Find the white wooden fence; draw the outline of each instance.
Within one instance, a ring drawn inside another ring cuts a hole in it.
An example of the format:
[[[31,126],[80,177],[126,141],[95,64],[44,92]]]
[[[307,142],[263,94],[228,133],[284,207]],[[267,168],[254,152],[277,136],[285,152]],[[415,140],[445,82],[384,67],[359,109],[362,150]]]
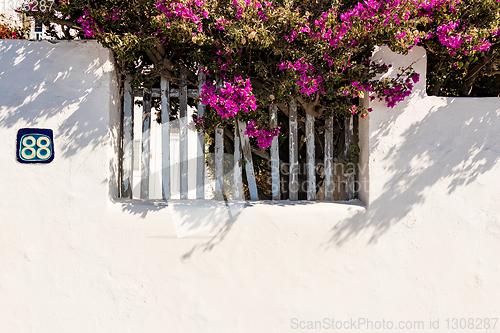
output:
[[[179,135],[180,187],[180,199],[188,199],[188,120],[187,111],[188,97],[198,97],[206,77],[201,72],[198,77],[198,89],[188,89],[185,76],[181,76],[180,89],[170,88],[170,82],[162,77],[161,88],[146,89],[133,91],[128,77],[124,84],[122,145],[121,198],[132,198],[133,159],[141,157],[140,199],[149,199],[151,120],[152,97],[161,97],[162,175],[162,197],[165,201],[171,198],[171,183],[170,128],[169,119],[171,98],[178,98],[180,111],[179,117],[180,129]],[[234,181],[233,200],[244,200],[242,176],[242,159],[244,160],[246,176],[251,200],[259,200],[249,138],[244,132],[247,124],[238,120],[235,125],[234,138]],[[298,201],[299,185],[299,172],[298,149],[299,145],[297,115],[297,101],[293,99],[289,106],[289,201]],[[306,115],[306,136],[307,200],[312,201],[316,200],[316,171],[314,125],[314,116]],[[335,187],[333,176],[334,172],[333,118],[326,119],[325,134],[325,201],[332,201]],[[223,172],[224,132],[223,128],[215,128],[215,188],[214,199],[224,200],[223,185]],[[197,134],[196,199],[205,199],[205,133],[200,131]],[[278,138],[274,137],[270,148],[272,185],[272,200],[280,200],[281,170],[279,155]],[[140,157],[135,157],[133,147],[134,97],[143,97],[142,114],[142,143]],[[353,139],[353,124],[351,118],[346,120],[345,129],[345,155]],[[346,175],[346,199],[353,199],[355,194],[353,175]],[[278,106],[272,105],[269,110],[271,122],[277,123]],[[205,105],[198,103],[198,116],[203,116],[205,112]]]

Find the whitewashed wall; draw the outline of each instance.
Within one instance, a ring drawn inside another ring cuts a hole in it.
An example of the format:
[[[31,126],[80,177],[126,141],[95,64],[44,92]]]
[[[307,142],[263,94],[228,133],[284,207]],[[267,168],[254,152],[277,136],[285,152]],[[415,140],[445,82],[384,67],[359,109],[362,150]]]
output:
[[[224,204],[128,202],[115,201],[115,188],[118,99],[112,60],[108,52],[95,43],[4,41],[0,41],[0,183],[3,187],[0,204],[0,332],[294,332],[308,326],[308,321],[320,321],[325,330],[332,319],[357,323],[357,331],[375,331],[360,329],[358,318],[377,322],[423,321],[424,329],[407,331],[431,331],[429,321],[439,320],[440,330],[446,331],[446,318],[500,318],[500,220],[500,209],[494,200],[500,184],[500,103],[495,99],[426,98],[422,83],[408,101],[391,110],[373,102],[374,112],[360,122],[363,162],[370,167],[361,178],[370,180],[370,188],[361,194],[369,209],[357,202],[347,203],[250,204],[244,207],[231,203],[229,212]],[[53,128],[55,136],[56,159],[49,165],[21,165],[15,161],[16,130],[25,127]],[[426,54],[418,48],[405,58],[381,50],[373,56],[398,65],[421,59],[415,64],[424,79]],[[214,227],[217,221],[230,218]]]

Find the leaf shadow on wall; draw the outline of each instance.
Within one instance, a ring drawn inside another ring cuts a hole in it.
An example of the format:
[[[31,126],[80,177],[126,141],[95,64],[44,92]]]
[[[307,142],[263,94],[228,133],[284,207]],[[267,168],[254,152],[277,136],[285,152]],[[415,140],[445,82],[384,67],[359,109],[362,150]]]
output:
[[[394,134],[399,126],[404,126],[400,120],[401,114],[392,116],[380,126],[370,150],[379,154],[370,166],[384,166],[383,172],[379,169],[370,175],[370,189],[378,194],[366,210],[358,213],[333,227],[323,245],[326,248],[343,243],[360,235],[368,233],[369,243],[374,243],[394,225],[398,223],[412,223],[408,219],[419,219],[431,223],[441,216],[445,218],[457,208],[445,203],[457,190],[476,182],[479,177],[498,166],[500,155],[500,99],[490,98],[450,98],[426,97],[434,99],[435,105],[425,115],[420,111],[418,101],[410,100],[401,106],[409,109],[403,117],[413,117],[407,113],[413,111],[419,113],[421,118],[413,118],[413,123],[402,133]],[[417,206],[431,205],[431,209],[423,210],[427,212],[432,211],[437,202],[443,202],[442,211],[424,216],[411,213]],[[386,179],[373,179],[377,174]],[[468,193],[472,198],[474,194]]]
[[[0,93],[1,97],[0,114],[0,127],[37,127],[50,125],[54,130],[54,137],[56,148],[56,154],[68,158],[72,157],[83,148],[94,148],[103,143],[108,135],[109,117],[107,113],[110,105],[96,105],[97,101],[110,101],[109,76],[104,75],[110,66],[106,64],[107,52],[99,51],[100,45],[92,42],[67,42],[51,43],[47,41],[32,42],[23,40],[3,41],[0,45]],[[65,114],[61,123],[55,117]],[[36,47],[30,47],[32,43],[37,43]],[[86,47],[78,47],[79,44]]]

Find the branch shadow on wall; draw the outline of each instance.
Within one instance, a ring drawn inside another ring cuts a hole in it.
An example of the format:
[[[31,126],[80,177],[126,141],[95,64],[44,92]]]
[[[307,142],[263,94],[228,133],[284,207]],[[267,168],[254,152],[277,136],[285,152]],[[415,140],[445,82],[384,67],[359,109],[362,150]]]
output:
[[[228,214],[228,218],[218,223],[214,226],[208,226],[209,228],[213,228],[213,234],[209,236],[208,240],[202,242],[193,246],[190,250],[181,257],[182,260],[187,260],[191,258],[196,252],[205,252],[213,250],[213,248],[219,244],[224,241],[224,240],[231,230],[235,223],[241,210],[237,211],[234,216],[229,207],[227,207]],[[194,224],[190,222],[191,225],[197,225],[196,221]],[[192,221],[193,216],[188,218]]]
[[[291,202],[287,200],[275,201],[216,201],[208,200],[200,201],[192,200],[191,202],[189,201],[183,201],[184,209],[178,210],[185,218],[181,225],[181,229],[188,229],[181,231],[187,234],[196,233],[200,230],[211,230],[211,235],[205,240],[193,246],[190,251],[184,254],[181,259],[185,260],[190,258],[197,253],[209,252],[215,248],[218,244],[222,243],[237,221],[243,209],[259,205],[269,205],[279,207],[287,207],[298,206],[315,205],[323,202],[303,201],[299,201]],[[196,209],[201,204],[211,207],[210,212],[205,215]],[[227,217],[216,216],[222,212],[214,211],[218,207],[223,207],[224,205],[227,209]],[[213,223],[216,218],[220,221]],[[175,209],[171,204],[170,208]],[[346,202],[338,202],[344,204]]]
[[[32,41],[4,40],[0,45],[0,93],[2,97],[0,107],[0,127],[10,128],[22,126],[27,127],[36,127],[43,123],[53,124],[56,151],[56,155],[72,158],[81,149],[90,147],[93,149],[105,141],[108,134],[109,118],[109,105],[102,105],[101,111],[95,101],[108,101],[110,96],[108,85],[109,81],[106,72],[107,53],[95,51],[102,47],[95,43],[90,42],[84,47],[77,47],[78,42],[65,42],[53,43],[46,41]],[[55,116],[66,114],[62,123],[50,122]],[[32,43],[36,43],[36,47],[30,47]]]
[[[435,98],[436,105],[421,119],[416,121],[397,137],[390,133],[399,116],[393,116],[391,120],[386,122],[387,126],[377,133],[377,141],[372,144],[372,151],[377,150],[387,138],[395,143],[384,153],[384,157],[374,162],[380,165],[386,164],[387,179],[380,187],[380,195],[370,203],[369,208],[339,223],[332,229],[324,243],[324,247],[338,246],[362,233],[370,235],[369,243],[374,243],[395,224],[405,220],[416,206],[424,204],[435,196],[442,198],[452,194],[459,188],[475,182],[479,176],[491,170],[498,164],[500,155],[500,99],[444,98]],[[438,182],[448,184],[446,189],[441,190],[439,186],[430,191],[430,188]],[[377,187],[377,179],[370,179],[370,188]],[[432,216],[422,216],[418,218],[432,218]]]

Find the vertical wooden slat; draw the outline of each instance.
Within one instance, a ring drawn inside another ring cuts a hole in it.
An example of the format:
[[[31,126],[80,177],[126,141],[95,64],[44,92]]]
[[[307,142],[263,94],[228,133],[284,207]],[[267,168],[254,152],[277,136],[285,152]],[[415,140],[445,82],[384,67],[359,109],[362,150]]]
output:
[[[334,182],[333,181],[333,151],[334,147],[333,146],[333,117],[328,117],[325,122],[325,162],[324,160],[325,166],[325,201],[333,201]]]
[[[272,183],[272,196],[273,200],[280,200],[280,172],[279,159],[279,155],[278,136],[274,136],[271,145],[271,161]],[[270,118],[272,126],[277,126],[278,122],[277,117],[277,105],[270,105]]]
[[[144,88],[143,91],[143,102],[142,125],[142,139],[141,178],[141,190],[140,199],[149,199],[149,187],[150,165],[150,144],[151,114],[151,90]]]
[[[289,126],[290,130],[289,137],[289,165],[290,163],[289,172],[289,200],[294,201],[298,200],[298,192],[299,188],[298,177],[298,138],[297,115],[297,102],[294,98],[290,103],[289,112]]]
[[[353,143],[353,116],[349,116],[349,117],[345,119],[345,140],[344,157],[348,157],[350,153],[349,151],[351,146]],[[348,165],[345,170],[346,176],[346,199],[349,200],[354,199],[354,195],[355,193],[354,188],[355,184],[354,179],[354,174],[347,174],[347,172],[352,167]]]
[[[241,150],[240,149],[240,141],[237,124],[235,124],[234,129],[234,187],[234,197],[233,195],[234,200],[243,200],[244,198],[242,178]]]
[[[133,174],[133,161],[134,157],[133,140],[133,91],[131,85],[130,86],[131,77],[127,75],[124,85],[123,124],[123,131],[122,136],[123,143],[122,186],[122,191],[121,198],[132,198]]]
[[[243,156],[245,160],[245,166],[248,184],[251,200],[258,200],[258,194],[253,163],[251,149],[248,136],[244,134],[246,128],[246,124],[242,121],[238,121],[238,128]]]
[[[223,200],[223,156],[224,148],[223,137],[224,133],[222,127],[218,126],[215,131],[215,200]]]
[[[169,121],[170,113],[170,94],[169,81],[165,78],[161,76],[161,118],[162,148],[162,196],[164,200],[170,199],[171,192],[170,177],[170,125]]]
[[[204,188],[205,182],[205,131],[198,131],[197,136],[197,152],[196,183],[196,199],[204,199],[205,187]],[[200,96],[202,87],[205,83],[206,78],[204,73],[199,69],[198,78],[198,92]],[[205,106],[200,101],[198,104],[198,117],[203,117],[205,112]]]
[[[357,171],[355,181],[358,186],[356,189],[356,197],[368,206],[370,202],[369,197],[369,153],[368,155],[369,147],[369,130],[370,116],[368,115],[364,120],[359,116],[355,118],[354,125],[354,140],[360,149]],[[368,110],[370,107],[370,92],[364,91],[364,96],[359,101],[361,106]]]
[[[307,176],[308,185],[307,192],[307,200],[312,201],[316,200],[316,185],[315,162],[315,143],[314,128],[315,118],[307,112],[306,114],[306,142]]]
[[[179,102],[180,112],[179,116],[180,136],[180,143],[179,147],[180,153],[180,199],[188,199],[188,147],[187,126],[188,122],[187,113],[187,89],[186,76],[183,74],[181,74],[181,80]]]
[[[224,135],[223,132],[223,128],[216,127],[215,132],[215,189],[214,200],[223,200],[223,163],[224,143],[223,139]],[[222,88],[224,84],[223,79],[219,77],[216,83],[216,88],[218,91]]]

